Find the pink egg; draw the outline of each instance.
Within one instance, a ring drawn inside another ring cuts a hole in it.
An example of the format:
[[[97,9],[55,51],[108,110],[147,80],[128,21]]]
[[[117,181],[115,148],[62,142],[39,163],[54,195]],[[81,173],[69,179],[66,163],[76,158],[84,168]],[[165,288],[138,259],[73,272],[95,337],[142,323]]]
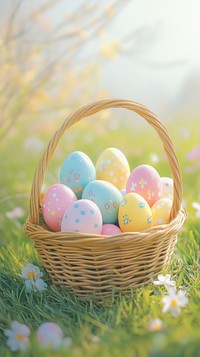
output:
[[[102,230],[101,234],[104,235],[116,235],[120,233],[121,233],[121,231],[119,227],[113,224],[105,224],[102,226]]]
[[[161,198],[162,190],[162,183],[161,178],[157,171],[152,166],[148,165],[140,165],[133,170],[130,175],[127,182],[126,191],[127,193],[134,192],[141,195],[147,202],[148,203],[150,207],[159,199]]]
[[[37,340],[40,344],[42,346],[48,348],[52,347],[50,348],[56,349],[60,347],[63,337],[63,332],[59,325],[53,322],[45,322],[40,325],[37,331],[37,335],[36,336]]]
[[[48,189],[44,196],[42,206],[42,211],[43,217],[47,225],[54,231],[60,231],[61,229],[61,223],[63,215],[67,207],[72,203],[78,200],[75,194],[70,188],[63,184],[54,184]]]
[[[96,234],[100,234],[102,230],[102,217],[101,212],[98,206],[92,201],[85,199],[81,199],[71,204],[66,210],[63,216],[61,227],[61,232],[78,232]]]

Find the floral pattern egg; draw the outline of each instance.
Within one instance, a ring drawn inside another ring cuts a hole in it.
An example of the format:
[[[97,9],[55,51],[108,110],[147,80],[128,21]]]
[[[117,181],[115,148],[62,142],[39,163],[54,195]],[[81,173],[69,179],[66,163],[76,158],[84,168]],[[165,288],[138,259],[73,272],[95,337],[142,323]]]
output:
[[[162,194],[162,182],[160,176],[156,170],[156,169],[149,165],[140,165],[133,170],[130,175],[127,182],[126,191],[127,193],[134,192],[139,194],[146,200],[150,207],[159,199],[161,198]]]
[[[172,195],[170,196],[173,196],[173,179],[169,177],[161,177],[162,185],[162,198]]]
[[[120,190],[124,189],[126,187],[126,183],[130,173],[130,169],[129,164],[126,158],[122,152],[118,149],[111,147],[112,148],[108,148],[101,153],[96,163],[95,168],[96,166],[97,179],[102,180],[108,181],[114,185]]]
[[[163,198],[159,200],[151,207],[153,219],[153,226],[155,226],[163,224],[168,224],[169,222],[170,214],[172,206],[173,201],[169,198]]]
[[[111,224],[115,224],[117,223],[118,211],[119,205],[123,197],[121,193],[115,186],[110,183],[103,180],[95,180],[91,182],[85,187],[85,188],[83,192],[82,198],[90,200],[96,203],[100,210],[103,218],[103,223],[106,224],[106,223]]]
[[[60,174],[60,181],[61,183],[66,185],[72,189],[76,195],[78,199],[80,199],[84,188],[89,182],[96,179],[96,171],[94,166],[90,158],[84,153],[80,151],[75,151],[66,157],[61,167]]]
[[[124,232],[138,232],[142,231],[151,227],[152,223],[152,213],[150,208],[148,204],[143,197],[136,193],[128,193],[123,199],[119,207],[118,218],[119,226],[123,233]]]

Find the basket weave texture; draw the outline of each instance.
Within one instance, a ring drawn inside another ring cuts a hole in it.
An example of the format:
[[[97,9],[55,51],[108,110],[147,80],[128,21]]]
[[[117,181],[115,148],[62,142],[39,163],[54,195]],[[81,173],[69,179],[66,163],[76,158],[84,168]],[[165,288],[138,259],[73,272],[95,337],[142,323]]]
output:
[[[33,181],[30,199],[30,213],[24,226],[25,234],[32,239],[43,265],[51,277],[54,283],[67,286],[79,297],[96,301],[102,301],[113,296],[113,292],[128,291],[150,282],[152,278],[166,268],[173,253],[179,231],[185,222],[187,214],[182,205],[182,182],[179,165],[173,144],[166,129],[155,114],[143,105],[130,100],[120,99],[107,99],[94,102],[82,107],[68,117],[52,137],[37,167]],[[169,224],[156,226],[141,232],[128,232],[112,236],[106,236],[69,232],[52,232],[43,222],[41,214],[42,197],[41,190],[48,164],[64,132],[77,122],[86,117],[108,108],[122,108],[135,112],[141,116],[155,129],[161,140],[169,163],[174,181],[174,196]]]

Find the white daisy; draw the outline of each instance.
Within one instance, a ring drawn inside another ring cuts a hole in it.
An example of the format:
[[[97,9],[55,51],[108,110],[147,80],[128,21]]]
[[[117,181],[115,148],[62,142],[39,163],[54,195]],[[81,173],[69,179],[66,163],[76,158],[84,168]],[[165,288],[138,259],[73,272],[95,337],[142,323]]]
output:
[[[192,202],[192,207],[195,208],[196,212],[196,217],[199,218],[200,218],[200,203],[196,202]]]
[[[171,287],[175,287],[176,286],[176,282],[172,280],[171,282],[170,278],[171,278],[170,274],[166,274],[166,276],[162,275],[164,274],[160,274],[158,275],[158,279],[157,281],[153,281],[154,285],[164,285],[168,290],[170,286]]]
[[[167,295],[164,297],[163,297],[162,301],[164,305],[163,310],[161,310],[165,313],[171,311],[172,315],[175,317],[179,314],[180,310],[180,308],[186,306],[188,303],[188,299],[183,291],[181,289],[177,294],[175,289],[172,288],[168,290],[168,295]]]
[[[41,279],[34,280],[28,279],[26,279],[25,282],[26,291],[29,292],[35,291],[36,293],[37,291],[41,292],[45,290],[46,290],[47,286],[47,284]]]
[[[23,351],[27,349],[29,342],[29,337],[31,333],[29,327],[24,324],[20,323],[17,321],[12,321],[11,324],[11,329],[5,329],[4,331],[4,335],[8,338],[6,342],[7,346],[9,347],[12,352],[19,351],[19,350]]]
[[[24,279],[36,280],[42,277],[43,275],[43,274],[40,270],[38,266],[36,266],[30,263],[28,263],[22,270],[21,278],[22,277]]]
[[[32,265],[34,264],[29,263],[22,269],[22,273],[21,275],[24,280],[25,278],[25,283],[26,291],[28,292],[37,291],[41,292],[45,290],[47,287],[47,285],[41,278],[43,275],[38,266]]]
[[[149,331],[153,332],[157,332],[162,330],[164,326],[162,321],[158,318],[154,319],[152,319],[149,323],[149,328],[148,326]]]

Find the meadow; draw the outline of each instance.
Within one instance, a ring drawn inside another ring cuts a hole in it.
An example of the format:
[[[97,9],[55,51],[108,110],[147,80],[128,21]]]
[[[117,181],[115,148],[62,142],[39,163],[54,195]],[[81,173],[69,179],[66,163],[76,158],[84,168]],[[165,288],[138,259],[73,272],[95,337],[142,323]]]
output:
[[[45,122],[28,134],[21,124],[17,133],[9,137],[1,143],[1,228],[0,241],[1,245],[0,256],[0,334],[1,338],[0,357],[13,355],[6,345],[5,329],[10,328],[11,321],[16,320],[27,325],[31,330],[31,348],[24,352],[16,352],[16,356],[49,356],[53,355],[77,357],[86,356],[149,356],[200,356],[199,327],[199,300],[200,296],[199,251],[200,236],[199,229],[199,212],[191,205],[200,201],[199,190],[199,160],[198,145],[199,131],[196,118],[181,118],[165,123],[176,148],[182,171],[184,192],[184,205],[188,213],[188,219],[180,233],[172,259],[167,269],[163,274],[169,273],[178,286],[187,291],[188,305],[182,308],[178,316],[173,317],[170,312],[162,313],[162,300],[165,290],[152,284],[134,291],[127,296],[116,297],[107,307],[90,302],[79,301],[67,288],[53,285],[50,278],[43,268],[32,243],[23,232],[23,225],[28,214],[29,198],[34,172],[42,151],[64,118],[59,118],[53,126]],[[162,145],[156,134],[143,119],[132,113],[111,110],[85,119],[65,133],[46,173],[44,190],[51,184],[57,182],[60,165],[65,157],[74,150],[80,150],[88,154],[94,163],[103,149],[112,146],[121,149],[128,159],[132,170],[138,164],[147,163],[155,167],[162,176],[171,176],[170,171]],[[56,351],[42,349],[35,338],[37,329],[41,323],[46,321],[56,322],[63,330],[65,337],[70,337],[72,342],[69,348]],[[43,292],[27,292],[21,275],[22,269],[28,262],[40,267],[44,275],[43,279],[47,284],[47,289]],[[150,322],[157,317],[162,321],[162,328],[151,332]]]
[[[116,0],[109,7],[106,1],[97,2],[94,7],[90,1],[80,1],[79,7],[60,11],[60,23],[53,14],[59,14],[55,6],[61,2],[47,0],[32,3],[21,0],[4,2],[0,25],[1,32],[0,85],[0,160],[1,164],[0,179],[0,357],[17,356],[33,356],[108,357],[112,356],[149,357],[200,357],[200,256],[199,252],[200,236],[199,224],[200,220],[200,150],[199,139],[200,135],[199,116],[176,112],[170,120],[166,117],[160,119],[164,123],[175,146],[181,169],[183,181],[183,204],[188,213],[188,218],[180,232],[173,256],[166,270],[159,273],[170,274],[178,289],[186,294],[187,302],[175,317],[170,312],[163,312],[163,298],[166,294],[165,286],[156,286],[153,282],[126,295],[121,294],[105,306],[89,301],[80,301],[68,288],[52,284],[51,278],[43,267],[32,242],[24,233],[23,226],[29,213],[29,198],[35,170],[42,153],[52,136],[71,112],[92,101],[109,97],[109,91],[101,84],[101,68],[105,62],[113,61],[120,52],[134,62],[134,54],[139,50],[146,57],[156,34],[153,29],[149,39],[149,28],[135,30],[125,38],[106,37],[108,28],[122,9],[124,2]],[[63,161],[68,154],[76,150],[80,150],[87,154],[95,164],[99,155],[105,148],[115,147],[121,150],[128,159],[131,170],[141,164],[153,165],[162,176],[172,177],[162,144],[154,130],[141,118],[135,114],[124,110],[108,110],[83,120],[72,127],[65,133],[52,158],[46,173],[43,191],[58,180],[59,171]],[[42,323],[47,321],[57,323],[62,329],[67,342],[56,350],[42,348],[36,337],[37,330]],[[14,320],[26,325],[30,330],[30,341],[25,351],[11,352],[5,332]],[[21,270],[30,263],[40,268],[47,288],[42,291],[27,291]],[[127,73],[128,82],[131,73]]]

